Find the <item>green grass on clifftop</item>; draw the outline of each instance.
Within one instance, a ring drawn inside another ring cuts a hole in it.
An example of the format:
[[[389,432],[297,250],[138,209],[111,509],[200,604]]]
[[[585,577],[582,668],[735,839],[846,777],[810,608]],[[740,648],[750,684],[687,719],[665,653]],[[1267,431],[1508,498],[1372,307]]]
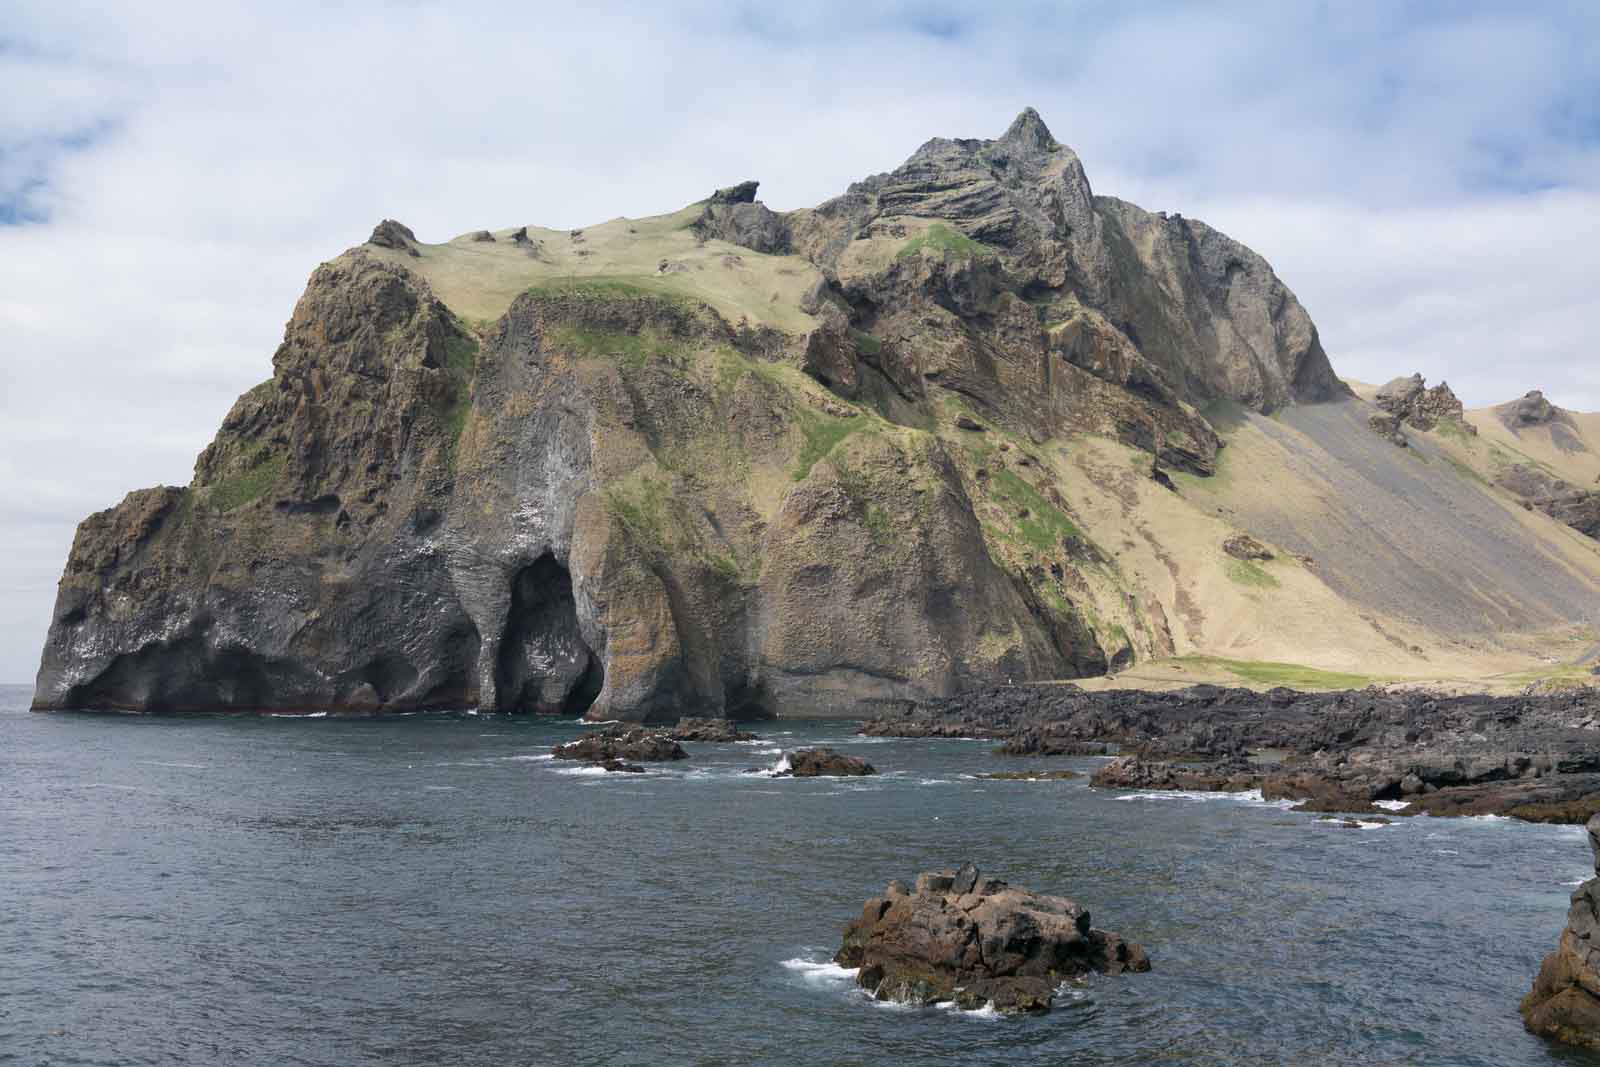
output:
[[[973,239],[943,223],[934,223],[924,232],[910,239],[905,246],[898,251],[897,258],[906,258],[917,254],[925,249],[937,253],[953,252],[959,255],[972,256],[982,255],[993,251],[988,245]]]
[[[207,499],[209,506],[217,512],[225,513],[254,502],[264,496],[283,472],[285,461],[283,455],[273,455],[264,447],[252,458],[251,465],[243,470],[234,472],[211,486]]]

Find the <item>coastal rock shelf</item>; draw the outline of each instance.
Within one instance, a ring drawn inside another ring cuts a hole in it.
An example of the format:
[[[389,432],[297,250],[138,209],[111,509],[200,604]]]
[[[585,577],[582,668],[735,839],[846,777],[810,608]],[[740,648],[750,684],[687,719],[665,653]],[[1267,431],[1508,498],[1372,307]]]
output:
[[[1261,790],[1264,798],[1295,800],[1304,811],[1449,815],[1499,814],[1536,822],[1581,823],[1600,810],[1600,693],[1593,689],[1518,697],[1450,696],[1376,689],[1314,694],[1278,688],[1265,693],[1203,685],[1165,694],[1134,691],[1086,692],[1072,685],[1002,687],[889,712],[863,725],[862,733],[874,736],[995,738],[1003,741],[1000,752],[1019,755],[1084,755],[1113,744],[1121,754],[1097,770],[1091,784],[1108,788],[1213,791]]]
[[[1586,824],[1589,845],[1593,853],[1597,877],[1587,880],[1572,893],[1567,924],[1559,938],[1558,947],[1546,957],[1531,991],[1519,1005],[1526,1026],[1531,1032],[1572,1045],[1600,1049],[1600,858],[1600,816],[1594,816]]]
[[[891,880],[882,896],[867,900],[860,917],[847,925],[835,963],[857,969],[857,983],[878,999],[914,1004],[950,1002],[967,1011],[991,1005],[1000,1013],[1048,1012],[1060,983],[1090,973],[1148,972],[1151,963],[1143,949],[1113,933],[1092,928],[1089,911],[1070,899],[1011,887],[1001,880],[982,877],[976,865],[967,863],[959,869],[919,874],[913,887]]]

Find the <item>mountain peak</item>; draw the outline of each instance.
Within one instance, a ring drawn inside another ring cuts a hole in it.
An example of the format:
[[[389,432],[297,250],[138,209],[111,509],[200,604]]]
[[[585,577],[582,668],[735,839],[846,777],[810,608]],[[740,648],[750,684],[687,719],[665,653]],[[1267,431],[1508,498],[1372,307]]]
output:
[[[1014,120],[1000,140],[1019,147],[1041,151],[1046,151],[1056,148],[1058,144],[1038,112],[1030,106],[1023,109]]]

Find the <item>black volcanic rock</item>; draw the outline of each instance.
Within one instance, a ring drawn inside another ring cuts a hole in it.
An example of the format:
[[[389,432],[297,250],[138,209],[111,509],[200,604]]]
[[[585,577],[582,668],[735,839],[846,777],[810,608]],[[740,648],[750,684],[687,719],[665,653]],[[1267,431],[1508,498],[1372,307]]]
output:
[[[1263,693],[1204,685],[1167,693],[1115,690],[1088,692],[1069,686],[1010,686],[979,691],[886,714],[862,726],[872,736],[979,736],[1005,739],[1007,749],[1030,755],[1082,751],[1078,746],[1114,744],[1121,754],[1096,771],[1091,784],[1108,788],[1219,791],[1261,790],[1266,799],[1289,799],[1310,811],[1371,812],[1380,804],[1401,814],[1464,815],[1498,814],[1535,822],[1581,823],[1600,809],[1600,690],[1586,688],[1518,697],[1456,696],[1377,690],[1305,694],[1282,688]]]

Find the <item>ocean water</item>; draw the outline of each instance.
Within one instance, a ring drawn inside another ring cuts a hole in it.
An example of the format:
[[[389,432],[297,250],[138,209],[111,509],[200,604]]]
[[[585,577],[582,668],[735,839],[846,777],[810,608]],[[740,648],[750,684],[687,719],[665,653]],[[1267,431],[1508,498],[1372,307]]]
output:
[[[0,1064],[900,1064],[1510,1065],[1596,1062],[1525,1034],[1515,1007],[1563,925],[1568,893],[1590,870],[1582,830],[1487,819],[1413,819],[1352,831],[1254,799],[1092,791],[1082,782],[980,782],[969,774],[1030,765],[993,756],[984,742],[859,740],[844,723],[775,723],[756,727],[774,744],[690,745],[691,761],[643,776],[582,773],[543,757],[580,724],[443,714],[374,721],[291,718],[146,718],[27,714],[25,688],[0,688]],[[1105,926],[1144,943],[1155,964],[1152,974],[1092,979],[1038,1019],[875,1005],[828,962],[842,927],[887,880],[967,860],[1016,884],[1075,897]],[[778,780],[741,772],[774,763],[779,746],[822,742],[871,759],[886,774],[862,780]],[[1090,769],[1090,758],[1049,764]]]

